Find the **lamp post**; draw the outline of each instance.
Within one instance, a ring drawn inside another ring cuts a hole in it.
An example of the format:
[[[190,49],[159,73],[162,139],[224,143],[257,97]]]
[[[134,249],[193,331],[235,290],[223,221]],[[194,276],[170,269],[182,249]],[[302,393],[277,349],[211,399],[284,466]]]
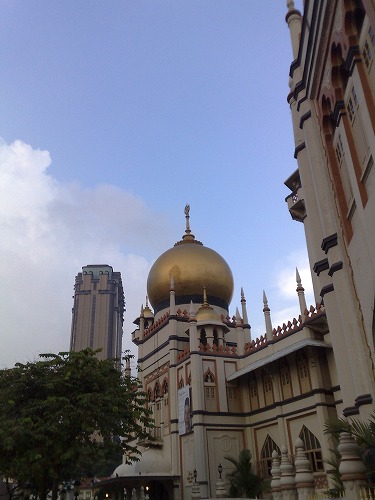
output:
[[[220,481],[222,479],[222,475],[223,467],[221,463],[219,463],[218,468],[219,477]]]

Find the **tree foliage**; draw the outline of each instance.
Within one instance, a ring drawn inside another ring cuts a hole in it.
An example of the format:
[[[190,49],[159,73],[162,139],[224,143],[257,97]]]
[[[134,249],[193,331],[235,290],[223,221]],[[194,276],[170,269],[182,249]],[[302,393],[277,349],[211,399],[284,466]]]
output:
[[[97,352],[87,349],[79,352],[65,352],[39,355],[40,360],[24,364],[18,363],[14,368],[0,370],[0,473],[5,477],[11,478],[22,484],[27,481],[33,485],[41,498],[45,498],[49,490],[56,498],[58,483],[82,476],[95,476],[97,469],[118,453],[123,452],[133,459],[137,458],[138,450],[128,442],[136,436],[145,436],[145,428],[152,426],[146,407],[146,398],[144,393],[138,391],[137,380],[120,372],[114,360],[99,360],[96,356]]]
[[[233,497],[235,498],[244,496],[246,498],[255,498],[262,490],[262,479],[254,473],[251,460],[252,458],[250,450],[245,449],[240,452],[238,460],[230,456],[226,456],[225,459],[231,462],[236,467],[228,476],[230,482],[229,497]]]

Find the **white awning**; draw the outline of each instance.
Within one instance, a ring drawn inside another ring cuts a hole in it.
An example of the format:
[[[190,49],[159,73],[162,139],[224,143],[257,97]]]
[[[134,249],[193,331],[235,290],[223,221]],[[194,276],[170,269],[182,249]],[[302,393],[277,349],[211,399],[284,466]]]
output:
[[[234,380],[259,368],[269,364],[281,358],[306,347],[320,347],[328,349],[332,349],[332,345],[328,342],[311,339],[304,339],[293,344],[270,355],[258,360],[253,363],[250,363],[246,366],[228,376],[227,380],[230,381]],[[248,359],[250,360],[250,355]]]

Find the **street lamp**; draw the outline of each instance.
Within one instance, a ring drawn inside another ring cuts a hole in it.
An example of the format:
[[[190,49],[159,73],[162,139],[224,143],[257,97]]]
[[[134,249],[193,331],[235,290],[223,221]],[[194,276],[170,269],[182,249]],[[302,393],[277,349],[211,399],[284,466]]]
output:
[[[222,475],[223,467],[221,463],[219,463],[218,468],[219,477],[220,481],[222,479]]]
[[[194,482],[195,484],[197,481],[197,472],[196,467],[193,472]]]

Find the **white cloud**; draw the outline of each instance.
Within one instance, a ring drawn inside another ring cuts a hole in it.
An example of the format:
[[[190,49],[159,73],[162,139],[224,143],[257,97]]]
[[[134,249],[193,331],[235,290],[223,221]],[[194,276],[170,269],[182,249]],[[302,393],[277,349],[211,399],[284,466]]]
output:
[[[55,352],[69,348],[72,299],[74,277],[85,264],[107,263],[122,273],[127,309],[124,330],[124,348],[131,348],[131,342],[127,335],[132,329],[131,322],[139,312],[140,306],[145,299],[147,274],[152,259],[168,246],[167,223],[154,223],[155,216],[142,200],[111,185],[101,185],[92,189],[75,184],[69,185],[59,182],[48,174],[48,168],[51,162],[50,154],[46,151],[37,150],[19,140],[11,144],[0,142],[0,266],[1,338],[0,367],[11,366],[18,361],[33,360],[40,352]]]

